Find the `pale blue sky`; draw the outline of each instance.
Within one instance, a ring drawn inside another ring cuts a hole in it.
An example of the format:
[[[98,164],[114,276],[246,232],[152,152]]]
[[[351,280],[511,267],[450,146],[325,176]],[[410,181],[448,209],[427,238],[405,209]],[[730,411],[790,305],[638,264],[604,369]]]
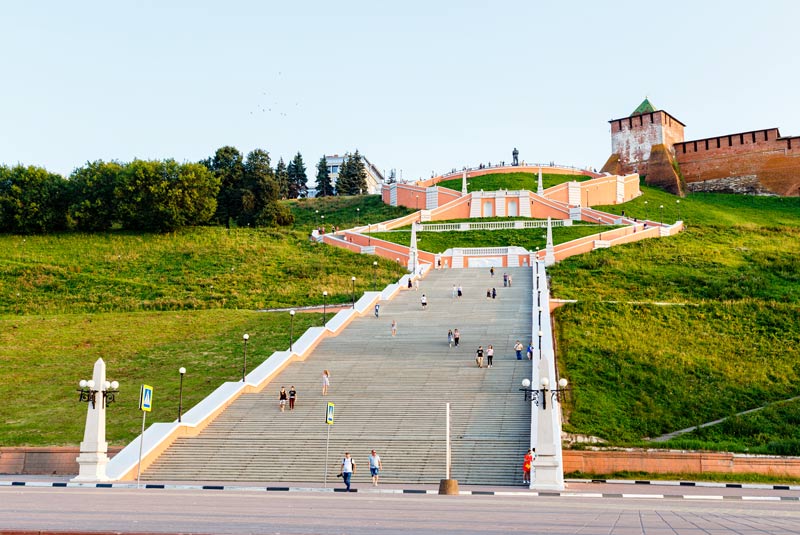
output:
[[[173,159],[199,161],[227,143],[247,152],[257,147],[288,160],[299,150],[306,160],[310,179],[320,155],[359,150],[381,169],[402,169],[404,179],[414,179],[465,165],[509,160],[516,145],[523,160],[600,167],[610,154],[609,120],[628,115],[645,97],[686,124],[687,139],[779,126],[783,135],[800,135],[800,64],[797,32],[800,4],[797,0],[729,1],[451,1],[285,1],[24,1],[4,2],[0,14],[0,164],[35,164],[66,175],[89,160]]]

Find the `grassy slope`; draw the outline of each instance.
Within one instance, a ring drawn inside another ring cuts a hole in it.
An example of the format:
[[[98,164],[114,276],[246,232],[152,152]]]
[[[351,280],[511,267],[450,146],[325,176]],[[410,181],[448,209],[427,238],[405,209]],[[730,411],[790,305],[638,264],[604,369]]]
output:
[[[538,186],[538,174],[523,172],[516,172],[512,173],[493,173],[467,179],[468,192],[483,190],[488,191],[494,191],[499,189],[536,191]],[[545,189],[567,181],[583,181],[592,178],[584,175],[569,175],[542,173],[542,183]],[[462,178],[440,181],[437,186],[449,188],[461,192]]]
[[[514,230],[473,231],[455,232],[417,232],[417,245],[420,250],[436,253],[440,253],[451,247],[479,247],[520,246],[532,251],[546,246],[546,229],[522,229]],[[566,227],[553,227],[553,241],[557,244],[616,228],[609,226],[581,225]],[[405,245],[410,245],[410,232],[397,231],[392,232],[372,233],[373,237]]]
[[[291,201],[297,220],[297,232],[202,229],[166,236],[129,236],[113,234],[92,237],[65,235],[42,238],[0,237],[0,348],[5,400],[0,437],[0,445],[76,444],[81,440],[85,405],[79,404],[72,382],[89,375],[93,361],[100,355],[109,362],[109,377],[123,382],[118,405],[109,410],[109,441],[123,444],[138,432],[141,417],[135,406],[139,383],[146,381],[156,387],[154,420],[169,421],[177,414],[178,366],[187,366],[183,406],[190,406],[224,381],[240,377],[242,332],[252,334],[247,357],[251,368],[274,351],[288,347],[288,314],[259,314],[239,309],[318,302],[322,287],[335,295],[328,302],[349,300],[349,276],[354,272],[365,290],[371,282],[371,261],[343,251],[308,244],[306,235],[323,212],[327,223],[344,227],[399,216],[405,211],[383,206],[377,197]],[[555,296],[581,299],[557,312],[562,366],[575,388],[568,428],[627,443],[795,394],[798,374],[797,230],[800,225],[800,200],[697,195],[680,201],[681,217],[690,224],[688,231],[672,239],[654,240],[572,258],[550,269]],[[719,428],[682,440],[725,442],[731,449],[770,444],[765,451],[793,451],[790,437],[799,437],[791,406],[780,413],[765,411],[757,416],[771,421],[763,433],[737,433],[736,429],[755,429],[748,417],[722,435],[714,435]],[[606,210],[654,218],[653,206],[664,205],[664,220],[677,219],[677,198],[645,187],[643,198]],[[693,303],[690,308],[608,303],[608,300],[661,300]],[[295,320],[295,337],[310,323],[322,322],[318,315],[298,314]],[[400,275],[394,263],[380,264],[382,284]],[[488,231],[491,246],[504,236]],[[284,255],[299,254],[300,262],[286,262]],[[31,394],[23,399],[15,394],[20,389]]]
[[[139,386],[143,381],[155,387],[155,408],[149,421],[169,421],[177,416],[179,367],[186,366],[184,407],[190,407],[225,381],[241,378],[243,333],[249,332],[248,369],[252,369],[275,351],[289,347],[289,315],[285,313],[258,313],[251,310],[266,307],[322,304],[322,290],[329,291],[328,304],[351,301],[351,276],[357,276],[356,293],[371,289],[375,273],[381,286],[397,280],[404,271],[393,262],[380,262],[376,273],[369,258],[338,249],[309,243],[307,239],[317,209],[342,226],[353,226],[359,216],[375,221],[404,214],[406,210],[386,207],[375,196],[289,202],[296,216],[296,231],[198,228],[167,235],[138,235],[111,233],[93,235],[63,234],[48,236],[0,236],[0,395],[5,400],[0,418],[0,446],[77,444],[81,440],[86,406],[77,402],[77,380],[90,377],[94,361],[100,356],[107,362],[109,378],[122,384],[117,404],[108,411],[108,440],[113,444],[125,444],[138,433],[142,418],[136,407]],[[294,321],[295,339],[311,325],[322,325],[322,314],[297,314]]]
[[[687,231],[671,239],[651,240],[568,259],[549,269],[555,297],[577,299],[579,303],[566,305],[556,312],[562,372],[572,380],[574,391],[567,428],[575,432],[597,435],[619,444],[633,444],[648,436],[655,436],[797,395],[800,367],[800,199],[699,195],[680,200],[681,218],[691,223]],[[716,427],[666,444],[673,447],[695,446],[765,452],[800,453],[800,426],[772,419],[773,424],[765,425],[774,411],[737,418],[738,424],[761,418],[760,433],[735,432],[735,426]],[[670,207],[677,218],[677,198],[645,187],[645,195],[632,203],[606,209],[644,218],[645,199],[652,219],[652,206],[664,205],[665,221]],[[671,302],[680,306],[659,306],[647,302]]]

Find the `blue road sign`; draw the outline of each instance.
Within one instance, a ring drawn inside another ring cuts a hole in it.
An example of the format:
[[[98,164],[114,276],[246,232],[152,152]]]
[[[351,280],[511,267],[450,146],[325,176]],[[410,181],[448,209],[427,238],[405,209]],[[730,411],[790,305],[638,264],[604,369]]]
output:
[[[143,384],[141,388],[140,395],[140,404],[139,408],[143,411],[150,412],[152,408],[153,390],[152,386]]]
[[[334,403],[330,402],[327,403],[326,419],[326,423],[329,425],[333,425],[334,423]]]

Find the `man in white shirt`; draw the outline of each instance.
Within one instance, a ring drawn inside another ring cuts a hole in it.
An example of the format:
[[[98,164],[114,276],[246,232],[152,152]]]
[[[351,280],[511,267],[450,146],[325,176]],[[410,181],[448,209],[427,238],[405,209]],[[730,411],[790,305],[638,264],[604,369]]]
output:
[[[382,469],[382,465],[380,456],[376,452],[373,448],[369,457],[369,465],[373,483],[374,487],[378,485],[379,477],[380,470]]]
[[[346,492],[350,492],[351,477],[355,473],[356,469],[356,465],[349,453],[350,452],[345,452],[345,456],[342,461],[341,472],[342,477],[344,482],[346,486]]]

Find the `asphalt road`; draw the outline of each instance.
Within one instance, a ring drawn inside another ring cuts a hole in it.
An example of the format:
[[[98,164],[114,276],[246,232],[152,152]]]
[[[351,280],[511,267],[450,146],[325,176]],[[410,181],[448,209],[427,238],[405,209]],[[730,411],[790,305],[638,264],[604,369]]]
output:
[[[602,497],[578,489],[570,496],[535,496],[527,494],[452,496],[409,494],[302,492],[273,492],[194,490],[0,487],[0,533],[10,530],[41,530],[221,534],[466,534],[521,533],[600,535],[661,534],[800,534],[800,502],[779,500],[780,492],[734,489],[733,499],[723,497],[722,489],[680,489],[680,493],[693,498],[630,497],[628,488],[614,491],[627,494],[625,498]],[[676,494],[676,489],[649,486],[635,491],[647,496]]]

